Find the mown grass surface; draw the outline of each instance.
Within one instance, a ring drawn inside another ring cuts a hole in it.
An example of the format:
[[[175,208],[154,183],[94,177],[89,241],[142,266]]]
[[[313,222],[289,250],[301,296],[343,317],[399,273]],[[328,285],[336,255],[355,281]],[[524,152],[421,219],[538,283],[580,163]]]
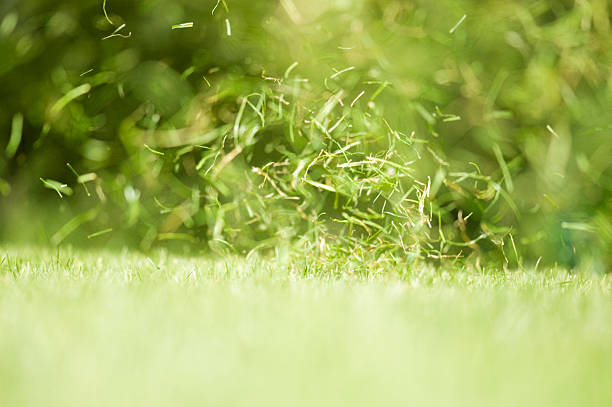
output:
[[[165,405],[363,405],[544,406],[611,405],[612,399],[612,281],[608,278],[570,274],[559,270],[482,272],[423,267],[355,277],[348,269],[310,276],[287,260],[254,258],[219,260],[177,257],[158,252],[150,257],[129,253],[4,248],[0,252],[0,406]]]

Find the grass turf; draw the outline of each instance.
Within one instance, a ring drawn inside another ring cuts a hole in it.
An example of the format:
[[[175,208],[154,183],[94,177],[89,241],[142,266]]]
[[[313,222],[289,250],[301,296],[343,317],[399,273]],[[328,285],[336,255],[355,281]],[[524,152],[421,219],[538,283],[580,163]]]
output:
[[[0,252],[0,406],[263,405],[328,405],[561,406],[612,405],[612,282],[610,278],[576,275],[557,270],[481,273],[469,271],[424,268],[369,276],[307,276],[287,262],[253,258],[220,260],[174,257],[161,252],[149,257],[132,253],[58,251],[1,247]]]

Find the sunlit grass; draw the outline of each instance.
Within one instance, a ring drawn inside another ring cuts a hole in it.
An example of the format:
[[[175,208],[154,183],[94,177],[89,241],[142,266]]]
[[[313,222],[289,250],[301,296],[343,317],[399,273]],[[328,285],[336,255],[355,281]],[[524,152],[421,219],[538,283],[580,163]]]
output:
[[[314,277],[303,267],[280,257],[263,259],[256,256],[221,260],[179,257],[160,252],[146,256],[125,252],[109,252],[2,248],[0,260],[0,404],[9,406],[134,405],[203,404],[222,405],[372,405],[545,406],[608,405],[612,400],[612,326],[611,279],[571,274],[561,270],[482,272],[424,266],[366,276],[354,275],[349,269],[329,270]]]

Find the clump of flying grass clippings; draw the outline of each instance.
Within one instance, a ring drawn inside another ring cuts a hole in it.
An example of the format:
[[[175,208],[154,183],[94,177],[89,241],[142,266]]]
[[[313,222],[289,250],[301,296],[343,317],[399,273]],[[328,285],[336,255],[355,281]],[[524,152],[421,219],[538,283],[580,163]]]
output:
[[[259,2],[161,0],[156,7],[101,1],[98,7],[63,4],[51,13],[42,5],[24,2],[11,6],[0,21],[0,45],[7,49],[0,67],[4,105],[0,117],[6,140],[0,147],[0,238],[34,240],[48,244],[128,245],[146,250],[158,246],[243,254],[269,250],[320,256],[399,261],[415,259],[458,261],[469,257],[498,260],[510,267],[553,264],[607,271],[612,260],[608,248],[612,242],[609,133],[609,9],[600,2],[475,3],[456,0],[444,9],[429,1],[393,2],[354,0],[348,8],[344,2]]]
[[[195,99],[187,109],[190,126],[179,129],[165,129],[162,125],[144,129],[137,123],[146,119],[146,111],[122,129],[124,139],[133,153],[131,161],[140,168],[140,179],[149,180],[136,197],[134,187],[125,186],[122,192],[128,204],[128,211],[139,212],[131,222],[138,224],[147,213],[154,214],[140,243],[146,249],[156,241],[179,240],[225,253],[270,249],[288,244],[319,256],[342,253],[346,256],[387,256],[395,261],[410,259],[457,259],[480,253],[484,247],[505,257],[504,245],[512,229],[495,227],[487,213],[494,214],[504,192],[502,182],[482,174],[477,166],[470,172],[455,172],[433,149],[426,135],[406,134],[395,129],[377,109],[375,99],[389,84],[380,85],[367,95],[363,91],[353,100],[342,87],[339,70],[328,78],[337,87],[333,91],[300,76],[297,63],[290,66],[283,77],[226,78],[225,88],[203,100]],[[225,123],[204,118],[217,109],[234,111]],[[259,91],[248,94],[230,93],[238,80]],[[460,208],[460,198],[478,202],[478,214]],[[429,174],[418,173],[424,162],[435,169]]]

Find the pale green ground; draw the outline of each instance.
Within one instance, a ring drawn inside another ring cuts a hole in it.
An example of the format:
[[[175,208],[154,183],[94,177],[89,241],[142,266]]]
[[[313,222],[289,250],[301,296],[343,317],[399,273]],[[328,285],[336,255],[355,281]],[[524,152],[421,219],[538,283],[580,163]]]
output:
[[[53,251],[0,247],[0,406],[168,406],[175,405],[248,406],[393,406],[612,406],[612,278],[575,276],[562,272],[524,272],[487,274],[417,270],[400,277],[311,279],[298,275],[278,262],[257,260],[216,260],[175,258],[157,253],[151,261],[142,255],[62,251],[58,259]]]

